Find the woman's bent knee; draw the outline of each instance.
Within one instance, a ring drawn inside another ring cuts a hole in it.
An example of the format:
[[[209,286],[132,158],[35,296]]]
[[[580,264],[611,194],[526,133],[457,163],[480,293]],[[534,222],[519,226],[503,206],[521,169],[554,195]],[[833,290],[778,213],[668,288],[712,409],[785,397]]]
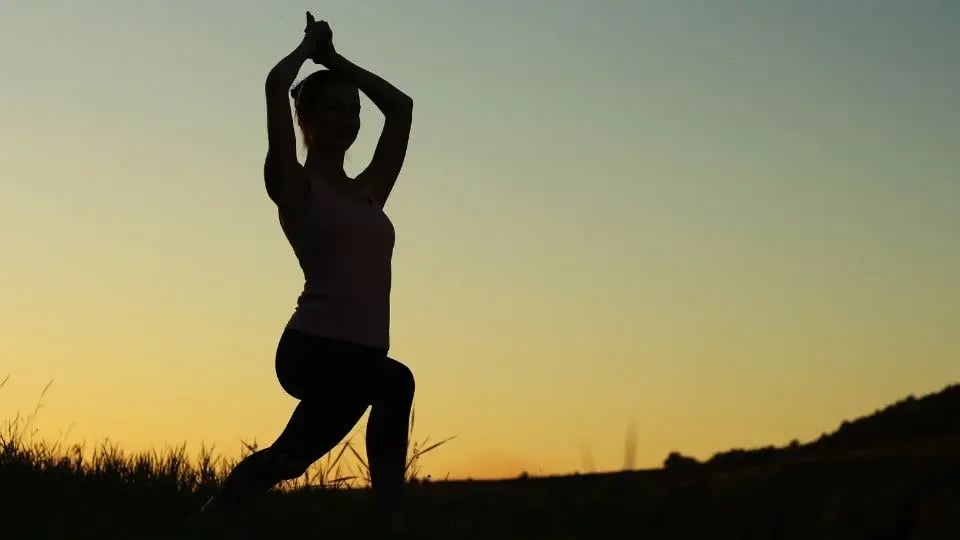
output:
[[[271,468],[281,480],[290,480],[299,477],[305,473],[309,465],[302,457],[271,447],[267,452]]]
[[[388,393],[393,397],[405,400],[412,400],[415,390],[415,379],[413,373],[406,365],[391,358],[387,358],[386,380]]]

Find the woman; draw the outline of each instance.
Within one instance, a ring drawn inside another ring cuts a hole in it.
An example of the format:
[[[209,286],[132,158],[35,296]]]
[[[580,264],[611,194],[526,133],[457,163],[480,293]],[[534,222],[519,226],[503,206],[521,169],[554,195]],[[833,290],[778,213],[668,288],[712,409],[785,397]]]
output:
[[[404,162],[412,116],[412,99],[385,81],[350,62],[334,50],[330,26],[308,14],[304,40],[269,72],[266,82],[268,145],[263,174],[267,193],[278,208],[280,224],[305,274],[305,285],[294,312],[281,335],[276,352],[276,373],[282,388],[300,401],[282,433],[272,445],[243,459],[226,479],[221,492],[204,507],[234,504],[264,492],[282,480],[296,478],[343,439],[371,405],[365,442],[373,489],[382,507],[396,519],[404,480],[409,419],[414,390],[414,379],[409,368],[386,355],[389,347],[389,304],[394,228],[382,209]],[[342,168],[345,154],[360,130],[360,89],[385,114],[385,122],[370,166],[352,180]],[[298,163],[288,92],[294,97],[296,117],[309,153],[304,163]],[[308,58],[328,68],[312,74],[291,89],[299,69]]]

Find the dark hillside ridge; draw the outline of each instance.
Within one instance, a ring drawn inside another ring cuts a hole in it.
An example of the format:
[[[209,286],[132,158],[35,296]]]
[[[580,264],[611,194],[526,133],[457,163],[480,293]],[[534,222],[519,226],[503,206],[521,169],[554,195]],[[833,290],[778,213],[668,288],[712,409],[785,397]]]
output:
[[[737,448],[717,453],[703,464],[692,458],[673,451],[663,464],[667,470],[712,472],[780,462],[785,460],[811,458],[820,454],[847,451],[876,449],[893,446],[909,448],[911,442],[920,443],[933,440],[955,440],[960,438],[960,384],[952,384],[940,391],[918,398],[912,395],[867,415],[851,421],[843,421],[837,430],[831,433],[825,433],[815,441],[803,444],[796,440],[783,447],[768,446],[761,448],[747,449]]]

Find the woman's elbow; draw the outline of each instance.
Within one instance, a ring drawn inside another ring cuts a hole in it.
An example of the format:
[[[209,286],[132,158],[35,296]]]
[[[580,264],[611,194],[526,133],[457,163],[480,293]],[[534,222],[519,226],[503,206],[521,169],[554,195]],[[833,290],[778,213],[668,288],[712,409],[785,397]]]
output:
[[[392,113],[398,116],[405,117],[412,117],[413,103],[413,99],[405,94],[401,94],[394,107]]]

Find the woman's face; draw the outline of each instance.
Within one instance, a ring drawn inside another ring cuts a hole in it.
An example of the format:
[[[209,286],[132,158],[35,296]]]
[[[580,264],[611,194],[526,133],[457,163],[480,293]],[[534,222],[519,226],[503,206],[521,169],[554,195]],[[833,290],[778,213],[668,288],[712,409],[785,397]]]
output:
[[[325,84],[319,91],[312,111],[311,122],[311,128],[313,144],[328,148],[345,151],[353,144],[359,132],[360,124],[360,97],[357,87],[344,82],[337,81]]]

